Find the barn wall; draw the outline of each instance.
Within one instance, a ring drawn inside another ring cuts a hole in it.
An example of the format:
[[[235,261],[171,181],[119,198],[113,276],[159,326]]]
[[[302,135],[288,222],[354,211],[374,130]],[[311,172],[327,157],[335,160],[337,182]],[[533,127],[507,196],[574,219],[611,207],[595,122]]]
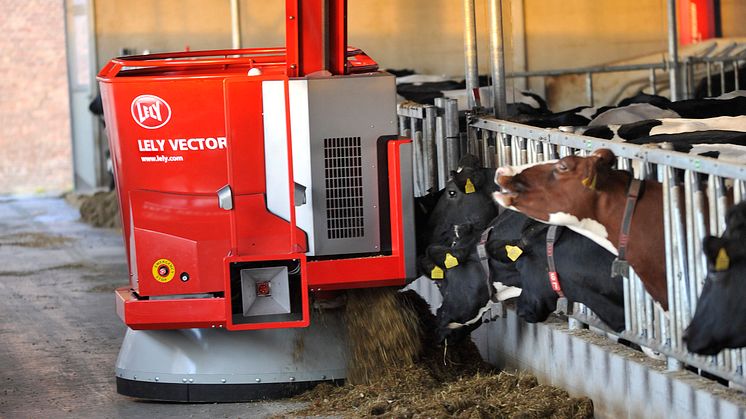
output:
[[[720,0],[722,17],[722,29],[723,37],[742,37],[746,36],[746,25],[744,25],[744,21],[746,21],[746,3],[742,0]]]
[[[4,16],[0,21],[0,52],[0,130],[0,193],[26,193],[67,190],[72,186],[71,140],[70,133],[65,44],[64,11],[62,1],[38,0],[21,1],[11,0],[0,0],[0,8]]]
[[[659,0],[642,0],[631,2],[626,1],[604,0],[591,2],[584,0],[568,0],[560,2],[554,2],[542,0],[525,0],[526,27],[528,51],[528,65],[531,70],[538,70],[595,65],[645,54],[666,49],[666,3]]]
[[[422,73],[441,74],[463,77],[464,69],[463,48],[462,3],[448,0],[417,0],[405,2],[394,0],[355,0],[348,3],[348,23],[349,43],[364,50],[384,68],[410,68]],[[231,48],[230,10],[228,0],[98,0],[96,4],[96,20],[99,66],[103,66],[109,59],[119,54],[122,48],[133,48],[139,53],[148,48],[151,52],[180,51],[187,46],[193,50]],[[242,42],[244,47],[284,46],[284,0],[241,0]],[[477,21],[481,29],[479,36],[482,73],[488,72],[486,0],[476,0]],[[506,5],[506,14],[509,18],[509,9]],[[509,33],[509,24],[505,30]]]

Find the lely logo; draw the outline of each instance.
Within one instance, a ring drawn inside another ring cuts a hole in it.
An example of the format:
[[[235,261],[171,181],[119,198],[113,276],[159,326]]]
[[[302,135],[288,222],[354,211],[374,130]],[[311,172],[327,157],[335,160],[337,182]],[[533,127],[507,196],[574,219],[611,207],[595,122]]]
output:
[[[156,129],[164,126],[171,119],[171,109],[167,102],[159,97],[152,95],[141,95],[132,100],[131,109],[132,116],[136,123],[142,127],[148,129]]]

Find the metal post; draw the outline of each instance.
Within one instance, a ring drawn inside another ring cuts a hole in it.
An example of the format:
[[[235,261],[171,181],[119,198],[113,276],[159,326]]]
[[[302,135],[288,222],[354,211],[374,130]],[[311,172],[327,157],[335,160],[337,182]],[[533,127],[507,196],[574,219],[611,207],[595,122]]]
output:
[[[443,189],[448,179],[446,144],[446,126],[447,122],[445,118],[446,99],[442,98],[436,98],[434,102],[436,109],[435,147],[437,159],[437,190]]]
[[[472,109],[476,106],[476,101],[474,95],[474,90],[479,88],[478,67],[477,42],[475,12],[474,0],[464,0],[464,43],[465,65],[465,74],[468,104],[469,108]]]
[[[436,147],[435,149],[436,109],[434,106],[428,105],[425,108],[425,117],[423,121],[423,151],[424,165],[423,165],[425,177],[424,192],[427,193],[432,188],[437,191],[437,178],[436,174],[437,164]]]
[[[677,31],[676,10],[676,0],[668,0],[667,4],[668,24],[668,42],[669,64],[669,77],[671,96],[671,100],[675,101],[680,99],[679,85],[679,74],[678,70],[679,64]]]
[[[656,78],[655,69],[651,67],[649,74],[649,79],[651,90],[651,94],[656,95],[657,93]]]
[[[720,64],[720,74],[721,78],[720,85],[721,89],[720,91],[720,95],[722,95],[726,93],[725,67],[725,61],[721,61]]]
[[[447,161],[446,165],[447,169],[447,173],[457,168],[460,157],[459,147],[460,139],[458,113],[458,103],[456,99],[445,99],[445,109],[444,113],[445,123],[445,134]]]
[[[593,81],[593,77],[592,79],[593,74],[589,72],[589,73],[586,74],[586,93],[589,106],[593,107],[594,105]]]
[[[505,118],[507,114],[505,79],[504,48],[503,36],[502,7],[502,0],[490,0],[489,4],[490,12],[489,16],[490,20],[490,32],[489,36],[490,42],[490,57],[492,76],[492,90],[494,115],[498,118]]]
[[[735,90],[740,90],[739,81],[739,62],[736,58],[733,63],[734,73],[734,84]]]
[[[232,49],[241,49],[241,34],[240,17],[240,13],[239,0],[230,0],[231,18],[232,42]]]

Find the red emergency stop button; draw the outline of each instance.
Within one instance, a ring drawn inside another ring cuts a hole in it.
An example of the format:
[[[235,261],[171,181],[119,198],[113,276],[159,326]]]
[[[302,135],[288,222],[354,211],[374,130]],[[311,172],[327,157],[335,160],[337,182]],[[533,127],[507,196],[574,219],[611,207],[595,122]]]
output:
[[[153,278],[157,281],[162,283],[166,283],[172,280],[175,274],[175,266],[170,260],[166,259],[160,259],[155,261],[152,267],[152,272]]]

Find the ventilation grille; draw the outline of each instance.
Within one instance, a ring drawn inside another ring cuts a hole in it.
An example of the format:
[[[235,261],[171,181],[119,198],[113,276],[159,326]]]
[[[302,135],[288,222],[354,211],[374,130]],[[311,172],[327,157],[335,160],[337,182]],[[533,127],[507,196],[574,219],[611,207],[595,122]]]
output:
[[[361,137],[324,138],[324,156],[326,205],[327,211],[327,239],[337,239],[354,238],[364,236],[362,169],[361,142]]]

